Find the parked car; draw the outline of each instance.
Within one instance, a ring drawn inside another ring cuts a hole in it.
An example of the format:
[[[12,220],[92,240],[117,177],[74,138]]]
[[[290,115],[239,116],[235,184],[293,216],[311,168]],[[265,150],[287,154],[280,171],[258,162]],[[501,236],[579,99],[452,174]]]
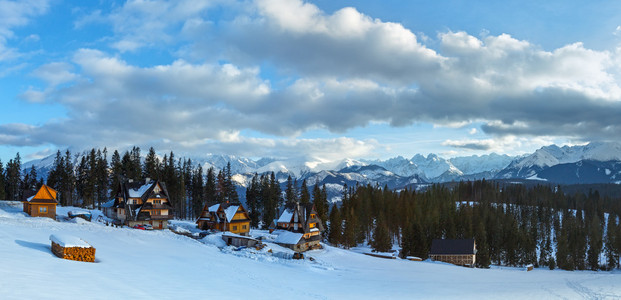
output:
[[[145,225],[140,224],[136,224],[138,225],[134,225],[132,228],[136,229],[145,230],[147,229],[143,226]]]
[[[144,224],[141,226],[143,226],[145,230],[152,230],[154,229],[152,225],[148,224]]]

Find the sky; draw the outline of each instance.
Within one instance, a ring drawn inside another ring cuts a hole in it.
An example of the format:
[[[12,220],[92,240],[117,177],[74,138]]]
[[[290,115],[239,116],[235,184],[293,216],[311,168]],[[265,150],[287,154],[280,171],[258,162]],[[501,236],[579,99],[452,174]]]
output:
[[[621,135],[621,1],[405,1],[279,0],[79,1],[45,0],[15,1],[0,0],[0,159],[5,162],[19,152],[24,161],[45,157],[65,148],[77,151],[95,147],[122,150],[135,146],[196,156],[209,153],[251,157],[310,158],[329,161],[345,158],[385,158],[433,153],[446,157],[479,155],[493,152],[512,155],[527,153],[549,144],[568,145],[618,140]]]

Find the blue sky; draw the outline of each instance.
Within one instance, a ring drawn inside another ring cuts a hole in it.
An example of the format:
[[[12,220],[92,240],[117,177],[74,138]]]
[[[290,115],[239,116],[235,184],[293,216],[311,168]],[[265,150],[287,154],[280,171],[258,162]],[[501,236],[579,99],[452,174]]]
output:
[[[418,153],[437,153],[446,157],[491,153],[522,154],[552,143],[571,144],[620,139],[621,79],[621,3],[617,1],[380,1],[297,0],[201,1],[0,1],[0,153],[0,157],[5,163],[19,151],[26,161],[55,153],[56,149],[102,147],[123,150],[134,145],[190,155],[222,153],[254,157],[309,157],[318,159],[410,157]]]

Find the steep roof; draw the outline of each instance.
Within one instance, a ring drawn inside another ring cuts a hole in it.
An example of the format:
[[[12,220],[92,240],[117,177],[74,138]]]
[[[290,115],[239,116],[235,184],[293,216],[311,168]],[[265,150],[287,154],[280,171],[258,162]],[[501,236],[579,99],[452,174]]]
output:
[[[440,255],[469,255],[476,254],[475,245],[474,239],[433,239],[430,254],[431,255],[435,254]]]
[[[277,222],[282,223],[287,223],[291,222],[294,212],[294,210],[288,209],[284,209]]]
[[[211,215],[215,217],[215,222],[221,222],[225,221],[229,223],[232,222],[233,219],[238,210],[241,208],[242,212],[241,213],[245,215],[249,219],[247,212],[243,206],[239,203],[220,203],[204,207],[203,212],[207,211]],[[219,215],[218,216],[218,211],[222,211],[224,213],[225,219],[221,219]],[[202,214],[201,212],[201,217],[196,221],[203,219]]]
[[[43,203],[57,203],[57,191],[50,187],[44,184],[41,187],[34,196],[32,196],[26,199],[26,201],[30,202]]]

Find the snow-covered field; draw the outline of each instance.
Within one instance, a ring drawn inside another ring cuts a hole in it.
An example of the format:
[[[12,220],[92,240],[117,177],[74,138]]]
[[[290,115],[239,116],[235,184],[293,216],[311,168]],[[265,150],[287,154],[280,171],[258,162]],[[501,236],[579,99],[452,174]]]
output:
[[[45,218],[30,218],[21,212],[21,207],[15,203],[0,201],[0,299],[140,299],[147,298],[180,299],[364,299],[553,299],[617,299],[621,298],[621,272],[566,271],[537,269],[530,272],[517,268],[471,269],[439,263],[377,258],[346,250],[330,247],[305,253],[316,260],[291,260],[266,252],[269,247],[277,254],[288,251],[272,244],[260,251],[246,249],[238,251],[231,247],[223,247],[212,235],[198,241],[169,231],[148,231],[109,227],[100,223],[83,221],[60,222]],[[96,263],[70,261],[57,258],[51,253],[49,235],[58,233],[69,234],[82,238],[96,248]],[[62,215],[73,208],[58,207],[58,214]],[[93,211],[94,221],[99,211]],[[268,235],[264,232],[254,232],[258,234]]]

